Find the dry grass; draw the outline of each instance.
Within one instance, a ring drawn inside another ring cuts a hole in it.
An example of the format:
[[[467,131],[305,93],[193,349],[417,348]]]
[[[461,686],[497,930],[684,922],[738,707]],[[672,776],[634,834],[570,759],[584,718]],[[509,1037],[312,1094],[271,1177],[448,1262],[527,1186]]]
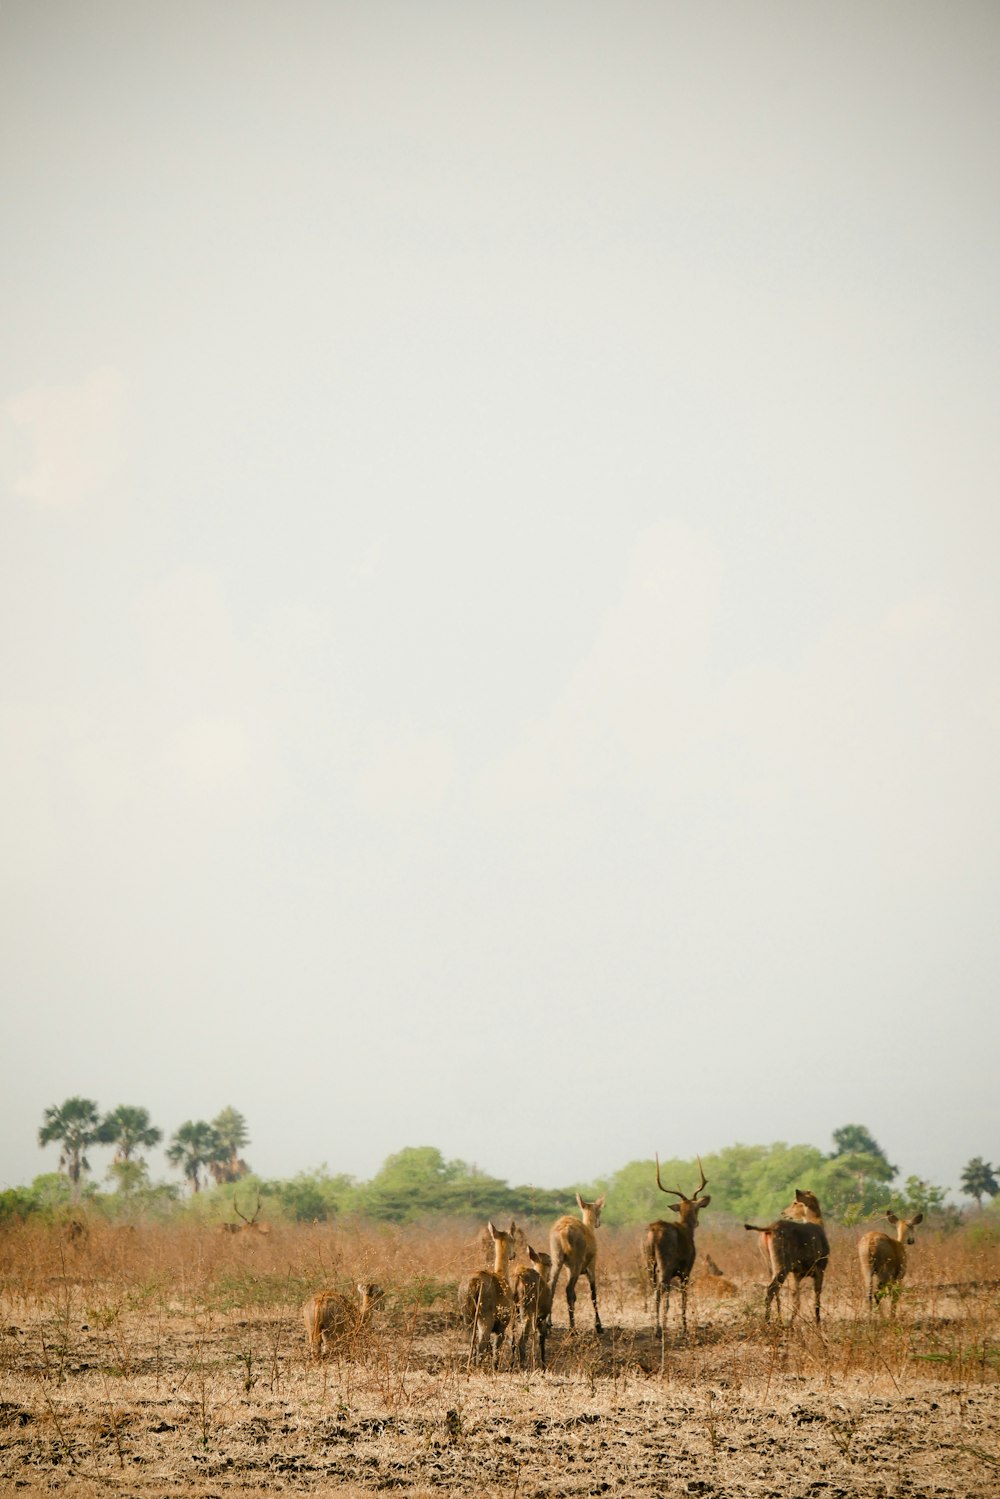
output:
[[[705,1226],[697,1238],[735,1288],[735,1295],[691,1294],[688,1339],[681,1340],[676,1296],[663,1352],[652,1333],[652,1307],[641,1266],[641,1232],[599,1231],[600,1306],[606,1334],[594,1337],[588,1294],[578,1298],[578,1337],[569,1339],[560,1288],[548,1373],[469,1373],[467,1335],[455,1318],[457,1281],[483,1263],[479,1225],[395,1229],[314,1227],[228,1235],[183,1226],[123,1230],[93,1223],[84,1242],[28,1225],[0,1238],[0,1486],[25,1492],[158,1494],[372,1493],[548,1496],[586,1494],[810,1495],[994,1495],[1000,1488],[1000,1256],[967,1231],[939,1239],[925,1234],[910,1255],[910,1276],[893,1315],[867,1316],[855,1251],[857,1233],[834,1232],[821,1333],[809,1322],[810,1289],[796,1325],[763,1325],[765,1269],[756,1235]],[[316,1366],[308,1357],[300,1310],[307,1294],[376,1280],[388,1293],[380,1317],[341,1357]],[[532,1225],[529,1239],[544,1244],[546,1225]]]

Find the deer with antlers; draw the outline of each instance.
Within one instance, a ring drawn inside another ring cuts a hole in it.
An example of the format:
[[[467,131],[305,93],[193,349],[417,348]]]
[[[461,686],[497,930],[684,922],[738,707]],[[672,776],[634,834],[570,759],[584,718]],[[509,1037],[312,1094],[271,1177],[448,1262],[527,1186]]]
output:
[[[531,1265],[519,1266],[515,1272],[513,1284],[514,1318],[513,1338],[521,1369],[525,1364],[529,1341],[533,1352],[537,1344],[541,1369],[546,1369],[546,1339],[551,1320],[552,1299],[548,1279],[552,1263],[551,1256],[544,1252],[537,1252],[529,1243],[527,1250]]]
[[[858,1247],[862,1279],[867,1292],[869,1311],[880,1305],[885,1294],[892,1295],[891,1312],[895,1312],[895,1297],[891,1294],[899,1288],[906,1274],[907,1260],[906,1247],[915,1244],[914,1230],[923,1220],[923,1214],[919,1213],[911,1220],[900,1218],[890,1210],[884,1215],[896,1229],[896,1238],[879,1231],[868,1232],[859,1240]]]
[[[786,1278],[790,1278],[793,1292],[792,1319],[797,1314],[801,1281],[812,1277],[814,1288],[816,1324],[820,1324],[820,1305],[823,1280],[829,1261],[830,1248],[818,1200],[812,1192],[796,1189],[795,1203],[781,1217],[765,1227],[745,1224],[745,1230],[762,1233],[773,1275],[766,1291],[765,1320],[769,1319],[772,1304]],[[794,1209],[797,1217],[788,1216]]]
[[[604,1194],[593,1202],[586,1202],[577,1192],[576,1199],[582,1215],[582,1221],[569,1214],[560,1217],[550,1231],[550,1250],[553,1266],[551,1296],[554,1303],[559,1278],[564,1266],[567,1270],[566,1298],[570,1333],[575,1332],[574,1314],[576,1295],[576,1284],[581,1274],[585,1274],[589,1282],[594,1313],[594,1331],[600,1334],[603,1330],[598,1311],[596,1287],[596,1269],[597,1243],[595,1231],[600,1224],[600,1214],[605,1202]]]
[[[688,1197],[678,1189],[669,1189],[662,1185],[658,1153],[656,1159],[656,1183],[662,1192],[679,1197],[679,1203],[670,1205],[670,1210],[680,1215],[677,1223],[660,1219],[649,1224],[644,1243],[644,1253],[647,1270],[655,1295],[655,1330],[658,1337],[663,1338],[668,1314],[671,1282],[675,1279],[680,1283],[682,1327],[686,1336],[686,1306],[688,1285],[696,1255],[695,1238],[699,1212],[711,1202],[711,1196],[701,1196],[707,1183],[700,1157],[698,1161],[701,1180],[693,1195]],[[661,1297],[664,1302],[661,1320]]]
[[[460,1301],[466,1326],[471,1330],[469,1362],[479,1363],[493,1344],[493,1368],[498,1369],[502,1346],[513,1312],[513,1300],[508,1273],[509,1262],[513,1252],[517,1230],[512,1220],[509,1231],[497,1229],[490,1220],[488,1230],[494,1249],[494,1266],[492,1271],[483,1270],[470,1277],[461,1288]]]
[[[360,1282],[356,1285],[357,1301],[339,1291],[328,1290],[317,1293],[302,1306],[303,1317],[311,1355],[317,1360],[335,1353],[343,1353],[352,1347],[368,1324],[383,1295],[381,1288],[376,1283]]]

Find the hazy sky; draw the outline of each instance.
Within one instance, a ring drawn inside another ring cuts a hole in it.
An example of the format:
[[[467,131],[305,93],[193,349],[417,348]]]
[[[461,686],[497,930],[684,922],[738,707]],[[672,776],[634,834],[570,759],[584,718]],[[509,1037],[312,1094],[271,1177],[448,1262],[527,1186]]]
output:
[[[636,1158],[779,1140],[827,1146],[840,1123],[865,1122],[900,1167],[953,1187],[970,1155],[999,1156],[1000,932],[1000,10],[992,3],[336,3],[148,4],[0,3],[0,517],[0,970],[6,1062],[0,1106],[0,1187],[56,1166],[35,1142],[44,1107],[74,1094],[146,1106],[165,1132],[232,1104],[248,1116],[253,1167],[274,1176],[320,1165],[368,1178],[391,1151],[428,1143],[517,1183],[586,1181]]]

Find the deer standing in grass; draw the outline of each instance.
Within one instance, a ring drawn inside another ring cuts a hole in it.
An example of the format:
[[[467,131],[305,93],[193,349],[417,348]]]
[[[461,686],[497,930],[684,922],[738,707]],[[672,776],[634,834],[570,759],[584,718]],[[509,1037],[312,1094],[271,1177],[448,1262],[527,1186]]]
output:
[[[686,1335],[686,1307],[688,1284],[696,1255],[695,1238],[699,1211],[710,1203],[711,1196],[700,1196],[707,1184],[700,1158],[697,1158],[702,1181],[690,1199],[682,1191],[663,1187],[660,1174],[660,1162],[656,1155],[656,1179],[659,1189],[680,1199],[679,1203],[670,1205],[670,1209],[679,1215],[679,1222],[660,1220],[649,1223],[644,1244],[644,1253],[648,1274],[655,1293],[655,1330],[658,1337],[663,1338],[668,1315],[671,1280],[677,1279],[680,1283],[682,1327]],[[664,1300],[663,1315],[661,1321],[661,1296]]]
[[[820,1324],[820,1307],[823,1278],[829,1262],[829,1245],[818,1200],[812,1192],[796,1189],[795,1205],[784,1211],[802,1213],[802,1217],[783,1216],[766,1227],[744,1224],[746,1230],[762,1233],[768,1253],[772,1276],[766,1292],[765,1321],[770,1318],[771,1304],[786,1278],[791,1278],[793,1293],[792,1319],[797,1315],[801,1280],[812,1278],[814,1286],[816,1324]]]
[[[554,1303],[559,1277],[565,1265],[567,1272],[566,1296],[570,1334],[575,1331],[574,1316],[577,1280],[581,1274],[585,1274],[589,1282],[594,1313],[594,1326],[597,1333],[603,1332],[598,1310],[595,1275],[597,1250],[596,1229],[600,1224],[600,1214],[605,1202],[604,1194],[593,1202],[586,1202],[577,1192],[576,1199],[582,1215],[582,1221],[571,1215],[560,1217],[553,1226],[550,1235],[550,1250],[553,1266],[551,1296]]]
[[[890,1210],[884,1215],[896,1227],[896,1239],[878,1230],[867,1233],[859,1240],[858,1247],[862,1278],[867,1294],[869,1310],[880,1304],[883,1296],[899,1287],[905,1276],[907,1264],[906,1247],[915,1244],[914,1230],[923,1220],[923,1214],[919,1213],[911,1220],[902,1219]],[[891,1302],[891,1311],[895,1313],[895,1297]]]
[[[498,1367],[503,1343],[513,1312],[513,1299],[508,1276],[508,1265],[514,1246],[516,1227],[512,1221],[508,1232],[498,1229],[490,1222],[487,1227],[494,1247],[494,1267],[492,1271],[483,1270],[470,1277],[461,1288],[460,1298],[465,1324],[471,1329],[470,1362],[480,1362],[493,1343],[493,1369]]]
[[[381,1288],[373,1283],[362,1282],[357,1284],[358,1301],[336,1290],[328,1290],[317,1293],[305,1303],[302,1309],[310,1351],[315,1360],[350,1348],[370,1321],[373,1311],[382,1298]]]
[[[541,1368],[546,1369],[545,1346],[551,1319],[552,1298],[548,1278],[552,1263],[550,1255],[544,1252],[537,1253],[530,1244],[526,1249],[532,1265],[518,1267],[514,1275],[513,1294],[515,1317],[513,1337],[517,1350],[520,1368],[524,1368],[529,1341],[533,1352],[537,1343]]]

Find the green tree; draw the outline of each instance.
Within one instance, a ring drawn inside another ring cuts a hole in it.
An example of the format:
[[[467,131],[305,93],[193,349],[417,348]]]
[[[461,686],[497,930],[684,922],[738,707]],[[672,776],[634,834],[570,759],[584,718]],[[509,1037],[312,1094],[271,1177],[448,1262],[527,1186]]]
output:
[[[185,1121],[175,1132],[166,1151],[168,1161],[181,1170],[191,1185],[193,1193],[199,1193],[201,1186],[201,1171],[219,1158],[220,1146],[218,1136],[212,1124],[205,1121]]]
[[[121,1105],[106,1116],[101,1125],[101,1141],[115,1145],[114,1164],[133,1162],[139,1148],[152,1148],[162,1141],[162,1132],[151,1124],[148,1110],[137,1106]]]
[[[960,1180],[962,1193],[974,1198],[981,1210],[983,1196],[995,1197],[1000,1189],[993,1166],[978,1156],[970,1160],[963,1170]]]
[[[82,1175],[91,1169],[85,1152],[92,1144],[101,1143],[103,1138],[96,1101],[73,1096],[59,1106],[53,1106],[45,1110],[38,1136],[39,1145],[43,1147],[57,1140],[60,1145],[59,1169],[66,1172],[71,1184],[73,1199],[79,1199]]]
[[[240,1151],[250,1142],[245,1117],[232,1106],[226,1106],[211,1123],[218,1140],[217,1155],[207,1163],[214,1180],[220,1185],[234,1183],[247,1174],[250,1169],[246,1161],[240,1158]]]
[[[898,1173],[898,1167],[890,1164],[884,1151],[864,1125],[854,1124],[847,1124],[834,1131],[833,1136],[835,1148],[830,1158],[834,1159],[845,1156],[870,1155],[880,1160],[888,1170],[890,1180]]]

